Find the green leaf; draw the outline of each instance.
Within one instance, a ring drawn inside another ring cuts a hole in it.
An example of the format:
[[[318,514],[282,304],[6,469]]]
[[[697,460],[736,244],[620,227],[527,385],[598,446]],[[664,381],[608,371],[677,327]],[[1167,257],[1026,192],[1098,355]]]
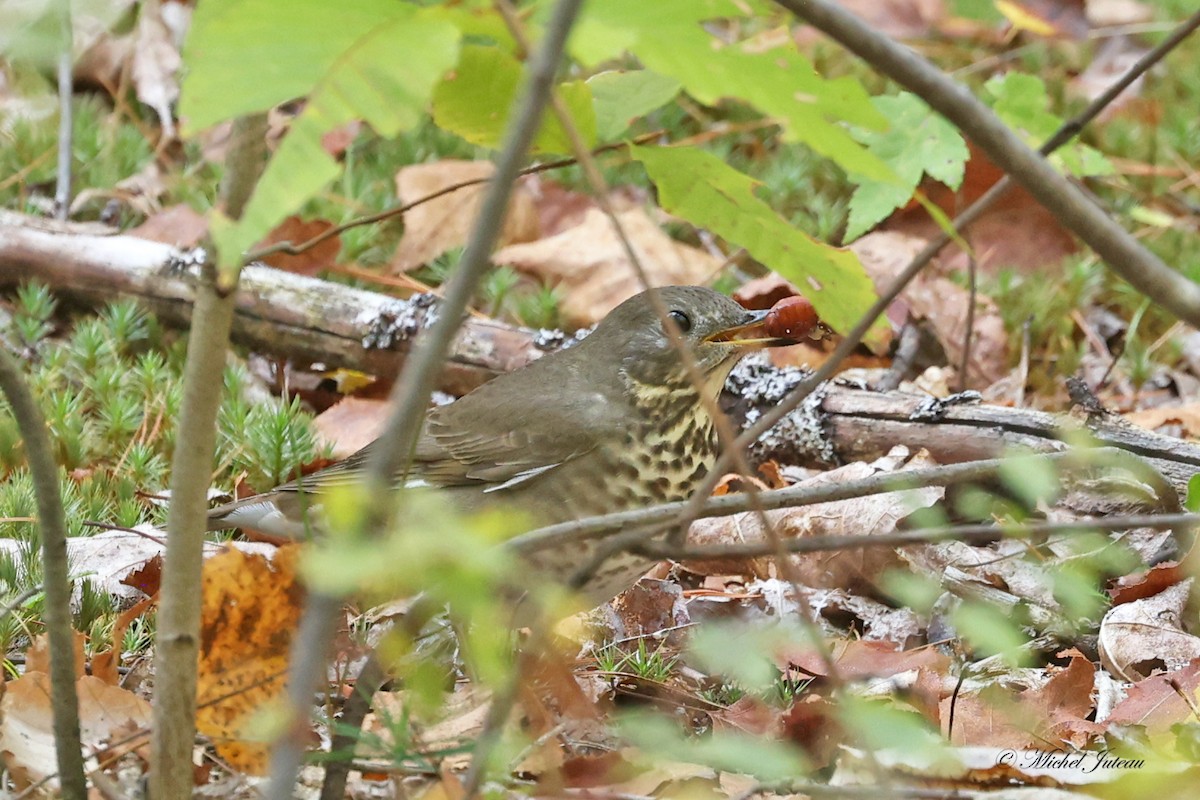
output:
[[[884,750],[908,754],[928,760],[950,755],[943,741],[926,720],[914,711],[847,693],[842,698],[840,718],[843,723],[857,734],[852,740],[872,750]]]
[[[270,161],[238,224],[213,219],[212,233],[223,266],[236,263],[242,253],[340,173],[341,167],[322,147],[322,137],[330,130],[360,117],[384,136],[392,136],[419,123],[436,81],[452,66],[458,54],[459,33],[450,23],[418,15],[389,20],[366,33],[334,61],[311,90],[307,103]]]
[[[180,114],[188,136],[223,120],[268,109],[276,104],[308,94],[339,58],[364,36],[397,17],[411,18],[411,7],[388,0],[358,0],[348,3],[330,3],[323,0],[290,0],[285,4],[272,0],[207,0],[197,5],[182,54],[187,68],[181,85]],[[420,51],[408,55],[416,65]],[[395,53],[404,54],[403,45],[398,42]]]
[[[873,285],[854,253],[821,243],[798,231],[753,194],[754,180],[705,152],[688,148],[633,147],[630,155],[643,164],[656,185],[663,208],[746,249],[754,257],[797,285],[813,304],[824,322],[840,332],[848,330],[876,299]],[[877,323],[871,338],[880,335],[882,323]]]
[[[943,593],[940,584],[932,579],[900,569],[889,569],[882,575],[881,588],[890,599],[921,614],[929,614],[936,602]]]
[[[496,149],[500,145],[510,111],[521,81],[522,66],[513,56],[498,47],[482,46],[463,47],[461,58],[453,73],[438,84],[433,93],[433,113],[435,122],[441,127],[462,137],[473,144]],[[596,117],[590,89],[581,80],[558,85],[557,89],[587,146],[594,146],[596,139]],[[569,138],[551,112],[547,111],[533,145],[534,152],[572,153]]]
[[[587,5],[569,45],[574,56],[590,66],[620,56],[624,50],[633,54],[649,69],[678,80],[689,94],[709,106],[729,97],[745,102],[780,122],[786,140],[803,142],[854,174],[885,182],[897,180],[884,163],[864,149],[838,123],[844,121],[865,127],[882,128],[887,120],[873,107],[863,86],[856,78],[822,79],[811,64],[792,44],[763,51],[717,40],[702,24],[705,20],[742,17],[744,9],[730,0],[607,0]]]
[[[688,643],[688,649],[698,667],[711,675],[719,675],[733,680],[748,691],[759,692],[768,690],[781,674],[772,656],[788,645],[809,641],[804,631],[780,624],[776,625],[747,626],[743,623],[728,623],[714,622],[702,625],[694,631]]]
[[[1200,471],[1189,479],[1187,487],[1187,494],[1185,504],[1186,509],[1191,512],[1195,512],[1200,511]]]
[[[626,71],[609,71],[600,73],[588,79],[587,83],[594,99],[597,134],[601,141],[615,140],[623,134],[634,120],[662,106],[674,98],[680,90],[680,83],[675,79],[661,75],[649,70]]]
[[[1022,647],[1030,641],[1015,621],[995,607],[972,601],[965,601],[952,611],[951,618],[956,628],[972,647],[984,656],[999,655],[1012,667],[1028,666],[1032,655]]]
[[[999,470],[999,477],[1007,489],[1030,508],[1034,508],[1040,503],[1053,501],[1062,490],[1057,466],[1049,460],[1033,454],[1017,454],[1004,458]]]
[[[964,139],[949,122],[937,115],[919,98],[907,92],[898,95],[873,98],[873,105],[891,122],[887,131],[853,130],[853,136],[888,165],[900,179],[899,183],[863,179],[856,188],[851,201],[846,240],[853,240],[908,202],[925,173],[955,190],[961,185],[969,152]]]
[[[661,759],[703,764],[718,770],[753,775],[764,781],[779,781],[799,778],[807,773],[808,767],[800,753],[781,742],[718,729],[705,738],[685,739],[677,724],[661,717],[645,713],[625,715],[619,722],[620,732],[634,744],[657,759]]]
[[[1031,147],[1038,147],[1055,133],[1062,123],[1062,118],[1049,111],[1050,101],[1043,82],[1038,76],[1014,72],[994,77],[985,84],[985,88],[993,99],[993,109],[1004,122],[1022,134]],[[1114,174],[1114,167],[1098,150],[1075,142],[1055,151],[1050,157],[1051,162],[1078,177]]]

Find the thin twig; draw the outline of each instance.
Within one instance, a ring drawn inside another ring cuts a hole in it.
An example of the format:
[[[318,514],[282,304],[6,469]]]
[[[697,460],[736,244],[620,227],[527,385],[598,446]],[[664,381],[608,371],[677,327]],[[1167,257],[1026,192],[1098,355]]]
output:
[[[948,486],[971,482],[980,482],[993,478],[1008,460],[998,458],[942,466],[885,473],[837,484],[801,485],[762,493],[759,498],[763,508],[770,510],[852,499],[869,495],[921,487]],[[689,510],[689,502],[677,502],[611,514],[584,518],[543,527],[511,539],[506,545],[522,553],[573,543],[579,544],[595,538],[605,537],[623,529],[646,528],[661,530],[673,524],[680,512]],[[1103,463],[1105,459],[1133,459],[1128,452],[1112,447],[1088,450],[1056,452],[1037,456],[1051,463],[1065,462],[1086,465]],[[695,518],[719,517],[748,510],[749,502],[747,496],[738,494],[707,498],[696,510]]]
[[[968,253],[968,303],[962,347],[962,353],[957,384],[958,391],[962,392],[967,388],[973,337],[973,331],[975,316],[975,309],[977,298],[977,261],[973,253]]]
[[[70,602],[71,593],[67,547],[67,528],[59,481],[59,470],[55,461],[45,420],[14,358],[0,346],[0,389],[6,398],[23,440],[36,497],[41,542],[45,597],[44,617],[50,644],[50,676],[52,719],[57,763],[63,796],[83,800],[87,793],[82,755],[78,700],[75,681],[74,640]]]

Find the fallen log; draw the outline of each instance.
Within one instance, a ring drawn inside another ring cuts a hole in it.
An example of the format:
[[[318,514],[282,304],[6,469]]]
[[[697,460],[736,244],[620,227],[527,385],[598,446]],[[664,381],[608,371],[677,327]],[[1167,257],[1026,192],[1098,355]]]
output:
[[[232,333],[234,343],[279,356],[359,370],[389,380],[395,377],[416,334],[431,322],[436,311],[436,297],[420,294],[406,300],[253,264],[243,269]],[[50,286],[55,293],[92,306],[123,298],[134,298],[166,323],[188,328],[203,250],[184,251],[164,244],[115,233],[99,225],[71,225],[0,211],[0,287],[35,281]],[[567,338],[555,333],[524,330],[487,320],[467,319],[452,349],[440,388],[455,394],[466,392],[502,371],[512,370],[559,346]]]

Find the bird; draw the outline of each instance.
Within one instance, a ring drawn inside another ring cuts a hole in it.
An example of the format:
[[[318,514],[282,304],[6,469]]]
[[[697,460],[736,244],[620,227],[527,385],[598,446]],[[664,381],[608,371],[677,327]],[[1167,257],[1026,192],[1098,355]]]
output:
[[[751,349],[795,343],[788,337],[758,335],[769,312],[747,310],[719,292],[701,286],[672,286],[642,291],[618,305],[578,344],[546,355],[517,370],[495,377],[452,403],[429,410],[414,453],[406,484],[436,487],[458,511],[469,514],[507,504],[522,511],[533,527],[689,498],[705,478],[718,456],[718,441],[710,412],[734,364]],[[360,476],[377,441],[337,464],[261,494],[216,507],[209,513],[209,530],[247,527],[279,538],[305,538],[311,520],[319,518],[321,491]],[[653,562],[625,552],[606,562],[579,590],[594,607],[634,584]],[[594,543],[525,556],[534,568],[565,580],[595,547]],[[673,344],[656,306],[665,310],[702,377],[697,386]]]

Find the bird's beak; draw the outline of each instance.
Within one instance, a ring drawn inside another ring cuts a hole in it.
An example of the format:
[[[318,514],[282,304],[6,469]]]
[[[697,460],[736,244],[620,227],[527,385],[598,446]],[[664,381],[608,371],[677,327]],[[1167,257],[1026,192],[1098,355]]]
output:
[[[706,337],[706,342],[732,345],[741,348],[755,349],[799,344],[799,339],[781,337],[767,336],[764,326],[769,310],[760,311],[747,311],[746,319],[737,325],[720,330]]]

